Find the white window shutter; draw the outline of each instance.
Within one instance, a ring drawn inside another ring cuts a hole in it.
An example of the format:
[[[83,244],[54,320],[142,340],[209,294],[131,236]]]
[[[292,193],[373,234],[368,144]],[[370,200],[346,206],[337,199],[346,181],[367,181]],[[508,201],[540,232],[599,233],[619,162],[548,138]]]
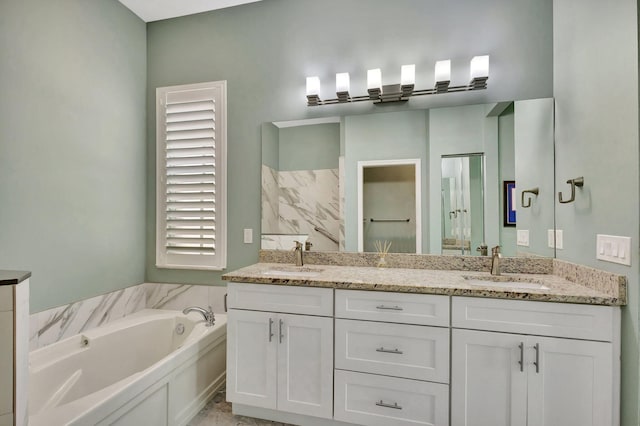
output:
[[[157,190],[156,265],[161,268],[222,270],[226,267],[226,187],[225,183],[226,149],[226,81],[160,88],[157,89]]]

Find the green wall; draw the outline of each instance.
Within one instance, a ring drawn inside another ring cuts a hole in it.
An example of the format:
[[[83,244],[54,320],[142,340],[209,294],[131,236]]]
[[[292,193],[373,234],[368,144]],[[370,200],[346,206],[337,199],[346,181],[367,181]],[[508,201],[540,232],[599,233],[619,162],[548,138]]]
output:
[[[515,163],[514,140],[514,110],[513,105],[509,105],[498,117],[499,170],[499,183],[501,192],[499,196],[499,211],[504,212],[504,198],[502,194],[502,182],[506,180],[515,180]],[[510,227],[500,226],[500,243],[503,256],[516,256],[516,227]],[[519,219],[519,210],[516,216],[517,222]]]
[[[337,169],[340,150],[340,132],[339,123],[327,123],[323,124],[308,125],[288,127],[279,129],[279,171],[285,171],[304,170]]]
[[[0,197],[0,269],[32,270],[30,311],[34,312],[140,283],[144,281],[145,163],[146,28],[143,22],[116,0],[59,0],[55,1],[3,0],[0,4]]]
[[[345,151],[344,159],[345,169],[345,245],[346,251],[358,251],[358,228],[357,163],[361,161],[414,159],[419,159],[421,172],[422,216],[420,220],[422,224],[428,224],[428,209],[427,174],[424,169],[428,163],[427,153],[428,133],[427,121],[428,111],[420,110],[414,111],[362,115],[356,116],[347,116],[344,123]],[[422,225],[422,253],[428,253],[426,246],[428,239],[428,228]]]
[[[263,122],[330,116],[340,116],[381,111],[380,107],[367,102],[310,108],[305,105],[305,76],[317,75],[322,79],[322,97],[330,97],[335,73],[345,71],[351,72],[351,85],[353,93],[366,93],[366,69],[382,67],[385,84],[399,79],[400,65],[415,62],[417,87],[429,87],[432,83],[434,62],[443,58],[452,58],[452,79],[456,84],[467,83],[471,56],[488,53],[491,57],[491,78],[486,91],[416,98],[403,105],[385,106],[383,111],[391,111],[503,100],[548,97],[552,96],[552,0],[530,0],[514,2],[510,0],[461,0],[454,2],[415,0],[369,0],[365,2],[354,0],[270,0],[211,12],[148,24],[147,156],[147,261],[146,276],[148,281],[221,284],[220,272],[164,270],[155,268],[155,162],[154,92],[156,87],[213,80],[228,80],[228,229],[229,271],[253,263],[258,260],[259,240],[249,245],[242,243],[242,228],[254,228],[254,236],[260,233],[260,127]],[[372,20],[384,20],[386,25],[371,25]]]
[[[597,0],[554,0],[554,94],[556,101],[556,190],[566,194],[570,187],[564,182],[568,179],[584,176],[584,188],[577,190],[576,201],[570,204],[556,204],[556,225],[564,234],[564,250],[556,250],[558,258],[626,275],[628,279],[628,304],[622,311],[622,426],[639,425],[638,404],[639,355],[638,350],[639,288],[639,199],[638,40],[638,6],[636,0],[620,0],[613,2],[604,2]],[[631,267],[596,260],[596,234],[632,236]]]

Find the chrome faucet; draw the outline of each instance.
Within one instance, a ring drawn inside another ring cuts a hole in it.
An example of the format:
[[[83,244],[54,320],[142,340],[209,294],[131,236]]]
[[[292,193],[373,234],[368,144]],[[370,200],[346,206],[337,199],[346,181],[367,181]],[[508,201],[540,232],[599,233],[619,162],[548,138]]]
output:
[[[301,242],[297,241],[295,241],[295,246],[293,250],[294,250],[295,254],[295,265],[298,266],[303,266],[304,262],[303,261],[303,247]]]
[[[500,259],[502,256],[500,252],[500,247],[499,245],[492,248],[492,257],[491,272],[490,270],[491,275],[501,275],[500,264]]]
[[[215,322],[215,316],[210,305],[207,310],[196,306],[191,306],[193,307],[188,307],[183,310],[183,314],[186,315],[191,312],[197,312],[201,314],[206,322],[205,326],[208,327],[213,326]]]

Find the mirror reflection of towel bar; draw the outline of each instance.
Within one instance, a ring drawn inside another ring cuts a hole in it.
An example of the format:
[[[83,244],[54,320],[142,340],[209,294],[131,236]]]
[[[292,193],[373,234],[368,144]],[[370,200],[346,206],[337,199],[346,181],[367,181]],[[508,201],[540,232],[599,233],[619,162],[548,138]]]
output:
[[[404,219],[378,219],[370,218],[369,221],[372,222],[410,222],[410,218]],[[367,221],[366,218],[365,221]]]
[[[539,188],[535,188],[527,190],[523,190],[521,196],[521,205],[523,208],[527,208],[531,207],[531,204],[533,197],[529,197],[527,201],[527,204],[525,204],[525,195],[526,193],[530,193],[536,196],[540,195],[539,194]]]
[[[569,199],[565,200],[563,199],[562,192],[558,192],[559,200],[559,202],[564,204],[566,203],[570,203],[574,201],[575,201],[575,188],[578,187],[583,187],[584,183],[584,178],[582,177],[577,177],[579,178],[571,179],[567,180],[566,183],[571,185],[571,196]]]

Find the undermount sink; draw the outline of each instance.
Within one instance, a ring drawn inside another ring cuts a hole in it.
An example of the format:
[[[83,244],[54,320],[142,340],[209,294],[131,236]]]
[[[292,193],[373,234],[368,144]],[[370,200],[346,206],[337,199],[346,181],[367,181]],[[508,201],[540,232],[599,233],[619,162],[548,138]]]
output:
[[[264,275],[293,276],[300,277],[313,277],[318,275],[324,270],[319,268],[301,267],[280,267],[272,269],[263,272]]]
[[[543,284],[534,280],[525,278],[497,276],[488,277],[468,276],[463,276],[468,284],[473,286],[492,287],[510,289],[535,290],[547,290],[550,288]]]

